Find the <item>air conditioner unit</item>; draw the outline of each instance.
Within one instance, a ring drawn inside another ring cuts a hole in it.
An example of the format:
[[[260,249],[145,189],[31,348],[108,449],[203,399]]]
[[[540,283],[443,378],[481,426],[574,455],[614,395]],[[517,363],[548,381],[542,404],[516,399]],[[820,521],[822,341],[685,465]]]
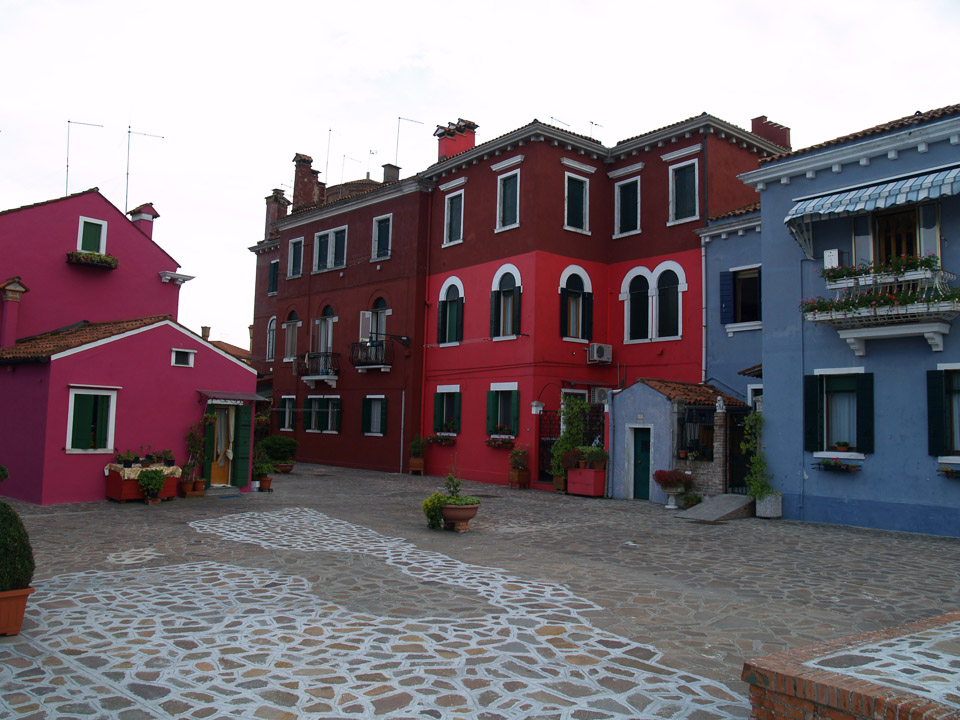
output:
[[[606,404],[609,402],[610,392],[610,388],[598,387],[593,387],[591,390],[591,402],[597,404]]]
[[[592,364],[596,363],[603,364],[609,364],[612,359],[612,346],[608,344],[592,343],[588,346],[588,356],[587,363]]]

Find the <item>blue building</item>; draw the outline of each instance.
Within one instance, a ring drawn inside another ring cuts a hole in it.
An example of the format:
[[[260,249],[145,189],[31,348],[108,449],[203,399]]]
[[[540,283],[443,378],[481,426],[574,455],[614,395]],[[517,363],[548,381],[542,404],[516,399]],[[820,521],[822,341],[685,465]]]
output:
[[[761,192],[762,360],[766,455],[774,486],[782,492],[785,518],[960,537],[960,337],[950,330],[960,310],[960,293],[954,272],[960,267],[960,104],[900,119],[801,150],[761,160],[761,167],[740,177]]]

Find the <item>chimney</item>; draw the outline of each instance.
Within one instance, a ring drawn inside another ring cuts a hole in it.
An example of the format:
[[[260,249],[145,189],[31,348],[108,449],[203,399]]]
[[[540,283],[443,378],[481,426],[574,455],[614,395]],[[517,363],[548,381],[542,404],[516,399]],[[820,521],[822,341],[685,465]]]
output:
[[[788,150],[791,150],[790,132],[790,128],[768,120],[766,116],[760,116],[752,120],[752,133],[760,137],[776,144]]]
[[[153,220],[160,216],[153,207],[151,203],[146,203],[128,212],[132,223],[148,237],[152,239]]]
[[[201,326],[201,336],[204,341],[209,341],[211,326]]]
[[[475,147],[475,131],[478,125],[470,121],[461,118],[455,123],[450,123],[446,126],[438,126],[434,134],[438,139],[438,160],[441,161]]]
[[[383,184],[400,181],[400,170],[401,168],[393,164],[387,163],[382,166],[383,170]]]
[[[2,304],[0,308],[0,348],[10,347],[16,344],[19,307],[22,294],[28,292],[28,288],[20,282],[20,277],[13,277],[0,284],[0,300]]]
[[[266,214],[264,239],[269,239],[273,232],[272,226],[274,222],[285,217],[287,213],[287,207],[291,204],[285,197],[283,189],[273,189],[272,194],[266,197]]]
[[[325,184],[318,180],[319,171],[312,170],[312,157],[298,153],[294,157],[295,166],[295,174],[293,196],[293,211],[295,212],[305,207],[322,204],[325,198]]]

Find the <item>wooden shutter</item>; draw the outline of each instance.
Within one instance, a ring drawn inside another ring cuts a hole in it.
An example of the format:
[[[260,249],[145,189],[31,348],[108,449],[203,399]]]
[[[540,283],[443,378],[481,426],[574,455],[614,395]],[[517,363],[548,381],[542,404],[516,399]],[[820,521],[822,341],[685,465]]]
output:
[[[386,436],[387,430],[387,399],[383,397],[380,401],[380,433]]]
[[[463,342],[464,303],[464,298],[461,297],[456,300],[455,310],[456,309],[456,333],[455,342]]]
[[[874,453],[874,377],[873,373],[856,374],[857,430],[856,448],[860,453]]]
[[[107,395],[96,396],[96,413],[94,429],[94,447],[102,449],[107,448],[111,397]]]
[[[370,432],[371,421],[371,410],[372,400],[369,398],[363,398],[362,403],[362,418],[361,416],[362,432],[365,433]]]
[[[593,294],[589,292],[584,292],[582,296],[583,334],[583,338],[589,341],[592,340],[593,324]]]
[[[441,432],[443,425],[443,419],[444,397],[443,393],[435,392],[434,397],[433,433]]]
[[[521,332],[520,320],[521,318],[521,288],[518,286],[512,291],[514,296],[513,311],[513,335],[519,336]]]
[[[487,435],[492,434],[497,423],[498,407],[498,402],[497,391],[487,391],[487,406],[486,429]]]
[[[951,449],[947,440],[950,433],[950,428],[948,412],[948,404],[946,400],[946,371],[931,370],[926,372],[927,380],[928,447],[928,455],[937,456],[950,454]]]
[[[230,484],[241,488],[249,483],[250,438],[252,417],[251,406],[244,405],[236,408],[233,456],[231,467],[231,479]]]
[[[500,291],[492,291],[490,301],[490,337],[498,337],[500,334],[500,324],[499,320],[500,306]]]
[[[74,397],[71,440],[71,449],[90,449],[93,435],[93,396],[88,394],[75,393]]]
[[[461,393],[457,391],[454,395],[454,432],[460,434],[461,402]]]
[[[519,390],[515,390],[511,392],[511,423],[514,436],[519,434]]]
[[[81,242],[81,250],[88,252],[100,252],[100,244],[101,240],[102,226],[96,223],[84,221],[83,226]]]
[[[569,337],[569,310],[568,306],[569,302],[569,291],[565,288],[560,288],[560,319],[559,323],[560,331],[560,338]]]
[[[206,480],[208,485],[211,478],[211,471],[212,459],[215,453],[215,423],[211,422],[206,425],[205,432],[205,445],[202,469],[202,477]],[[282,413],[285,405],[281,404],[280,408]],[[208,405],[208,413],[212,410]]]
[[[341,425],[342,407],[340,398],[330,400],[329,410],[333,416],[333,429],[339,433],[341,429]]]
[[[438,344],[447,342],[446,332],[447,318],[449,310],[449,301],[440,301],[438,304],[438,313],[437,340]]]
[[[823,431],[822,384],[819,376],[807,374],[804,378],[803,389],[803,413],[804,450],[808,452],[815,452],[821,450]]]
[[[733,272],[725,271],[719,274],[720,321],[723,325],[734,323],[736,317],[735,308],[734,285],[735,275]]]

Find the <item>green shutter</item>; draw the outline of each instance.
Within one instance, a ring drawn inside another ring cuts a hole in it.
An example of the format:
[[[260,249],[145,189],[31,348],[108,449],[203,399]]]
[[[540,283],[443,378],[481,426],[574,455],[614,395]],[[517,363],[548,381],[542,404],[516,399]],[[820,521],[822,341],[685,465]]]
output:
[[[447,317],[449,310],[449,303],[446,301],[440,301],[438,304],[438,313],[437,340],[438,344],[444,343],[448,341],[446,330],[447,321]]]
[[[498,399],[496,391],[487,391],[487,406],[486,429],[487,434],[493,434],[494,428],[497,423]]]
[[[316,401],[307,399],[303,409],[303,428],[305,431],[314,429],[316,428],[311,427],[311,421],[313,417],[313,413],[311,411]]]
[[[490,337],[496,337],[500,335],[500,325],[499,321],[500,303],[500,291],[492,291],[490,299]]]
[[[515,390],[511,392],[511,423],[514,435],[519,435],[519,390]]]
[[[370,432],[371,409],[372,401],[370,398],[363,398],[362,403],[362,415],[361,419],[362,427],[362,432],[366,433]]]
[[[593,294],[589,292],[584,292],[582,298],[583,328],[583,339],[592,340],[593,322]]]
[[[81,242],[81,250],[88,252],[100,252],[100,246],[102,226],[96,223],[84,221],[83,226]]]
[[[332,415],[333,419],[333,430],[339,433],[341,429],[342,409],[341,399],[337,398],[329,400],[329,411]]]
[[[206,425],[205,444],[202,472],[202,477],[208,481],[206,485],[209,485],[209,481],[211,477],[211,470],[212,460],[215,453],[215,423],[212,422]]]
[[[455,342],[463,342],[463,330],[464,308],[464,298],[461,297],[456,300],[456,333]]]
[[[387,430],[387,399],[383,397],[380,401],[380,433],[386,436]]]
[[[857,374],[856,393],[857,413],[857,433],[856,446],[858,451],[862,453],[874,453],[874,373]]]
[[[461,393],[457,391],[454,395],[454,432],[459,434],[460,432],[461,402]]]
[[[569,291],[565,288],[560,288],[560,319],[559,323],[560,331],[560,338],[569,337],[569,311],[568,307],[569,297]]]
[[[71,439],[71,449],[90,449],[93,436],[94,403],[92,395],[75,393],[74,398]]]
[[[433,428],[434,433],[442,431],[443,421],[444,394],[437,392],[434,395],[434,405]]]
[[[931,370],[926,372],[927,380],[928,447],[928,454],[934,456],[948,455],[949,451],[947,440],[950,428],[947,411],[948,405],[946,401],[946,375],[944,371]]]
[[[804,434],[804,450],[808,452],[815,452],[820,450],[823,436],[823,426],[822,397],[820,377],[815,375],[808,375],[803,377],[803,412]]]
[[[513,314],[513,335],[519,336],[521,332],[520,322],[521,296],[521,287],[517,287],[512,291],[514,295]]]
[[[100,449],[104,449],[108,447],[108,434],[111,398],[107,395],[94,396],[96,399],[96,415],[93,436],[94,434],[94,447]]]
[[[250,406],[245,405],[237,408],[235,419],[233,454],[231,465],[231,476],[230,485],[238,487],[246,486],[249,482],[250,440],[252,411]]]

